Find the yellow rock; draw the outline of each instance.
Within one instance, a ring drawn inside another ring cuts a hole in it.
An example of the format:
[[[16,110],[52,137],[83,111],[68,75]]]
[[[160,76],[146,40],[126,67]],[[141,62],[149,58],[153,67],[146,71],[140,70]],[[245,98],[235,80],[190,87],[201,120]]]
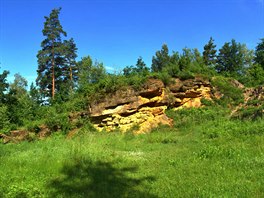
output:
[[[102,115],[106,115],[115,114],[119,112],[123,109],[124,109],[125,105],[120,105],[122,106],[117,106],[116,108],[112,109],[107,109],[102,112]]]
[[[210,100],[212,95],[210,84],[200,80],[190,80],[182,81],[179,79],[175,81],[176,85],[169,88],[164,88],[163,84],[157,82],[160,81],[156,79],[142,91],[137,96],[135,90],[128,94],[123,94],[127,97],[122,98],[122,95],[115,94],[113,98],[109,97],[103,104],[98,104],[99,108],[93,107],[92,115],[97,116],[109,116],[104,118],[100,124],[95,125],[96,128],[100,130],[104,129],[110,131],[117,128],[124,132],[133,128],[137,129],[134,133],[146,133],[160,124],[172,125],[172,120],[166,116],[165,111],[168,106],[178,106],[174,109],[189,108],[193,107],[197,108],[202,106],[201,99],[204,98]],[[108,99],[111,103],[107,103]]]
[[[108,117],[102,120],[104,122],[112,121],[112,117]]]

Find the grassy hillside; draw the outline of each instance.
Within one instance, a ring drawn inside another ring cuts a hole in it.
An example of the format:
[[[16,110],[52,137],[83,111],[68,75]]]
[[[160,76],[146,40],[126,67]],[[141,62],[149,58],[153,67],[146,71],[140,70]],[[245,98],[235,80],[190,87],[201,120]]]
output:
[[[247,120],[231,119],[228,110],[218,107],[207,107],[207,108],[183,110],[175,112],[168,110],[167,114],[175,120],[174,128],[160,127],[148,135],[141,135],[135,136],[131,133],[121,134],[116,132],[110,133],[97,133],[84,130],[77,136],[72,139],[65,140],[65,136],[55,134],[46,140],[33,142],[25,142],[18,144],[0,145],[0,197],[264,197],[264,135],[264,120],[260,119],[253,121]]]

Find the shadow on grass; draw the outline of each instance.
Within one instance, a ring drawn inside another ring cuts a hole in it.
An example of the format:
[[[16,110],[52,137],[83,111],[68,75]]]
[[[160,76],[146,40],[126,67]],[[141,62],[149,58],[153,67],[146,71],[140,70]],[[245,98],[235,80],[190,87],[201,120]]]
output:
[[[147,192],[146,183],[155,180],[153,177],[136,178],[130,177],[127,175],[137,171],[137,167],[116,168],[112,164],[108,162],[104,162],[100,161],[94,162],[90,160],[83,160],[79,161],[75,160],[75,162],[70,164],[65,165],[62,170],[60,177],[51,181],[49,187],[52,190],[51,197],[68,197],[97,198],[104,197],[102,198],[112,197],[116,198],[131,197],[146,197],[151,198],[158,197]]]

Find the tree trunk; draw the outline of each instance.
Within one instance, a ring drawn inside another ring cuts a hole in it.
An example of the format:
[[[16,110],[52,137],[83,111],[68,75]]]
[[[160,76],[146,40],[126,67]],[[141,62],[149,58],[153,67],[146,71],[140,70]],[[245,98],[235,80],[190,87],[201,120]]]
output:
[[[72,83],[73,79],[72,67],[70,65],[70,80]]]

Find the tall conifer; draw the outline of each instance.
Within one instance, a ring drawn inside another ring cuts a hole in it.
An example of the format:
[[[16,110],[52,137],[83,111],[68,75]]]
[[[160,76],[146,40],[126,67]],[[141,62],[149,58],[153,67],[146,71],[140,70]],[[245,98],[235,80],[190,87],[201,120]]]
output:
[[[54,100],[55,92],[58,88],[56,82],[57,78],[59,80],[61,72],[61,68],[62,68],[64,63],[63,50],[63,45],[62,41],[61,36],[67,36],[61,25],[58,17],[60,12],[61,8],[57,9],[53,9],[50,14],[49,17],[45,17],[44,29],[42,31],[43,35],[45,38],[41,43],[41,47],[42,49],[38,52],[37,56],[38,60],[38,71],[37,69],[38,76],[36,82],[42,91],[44,97],[52,97]]]

